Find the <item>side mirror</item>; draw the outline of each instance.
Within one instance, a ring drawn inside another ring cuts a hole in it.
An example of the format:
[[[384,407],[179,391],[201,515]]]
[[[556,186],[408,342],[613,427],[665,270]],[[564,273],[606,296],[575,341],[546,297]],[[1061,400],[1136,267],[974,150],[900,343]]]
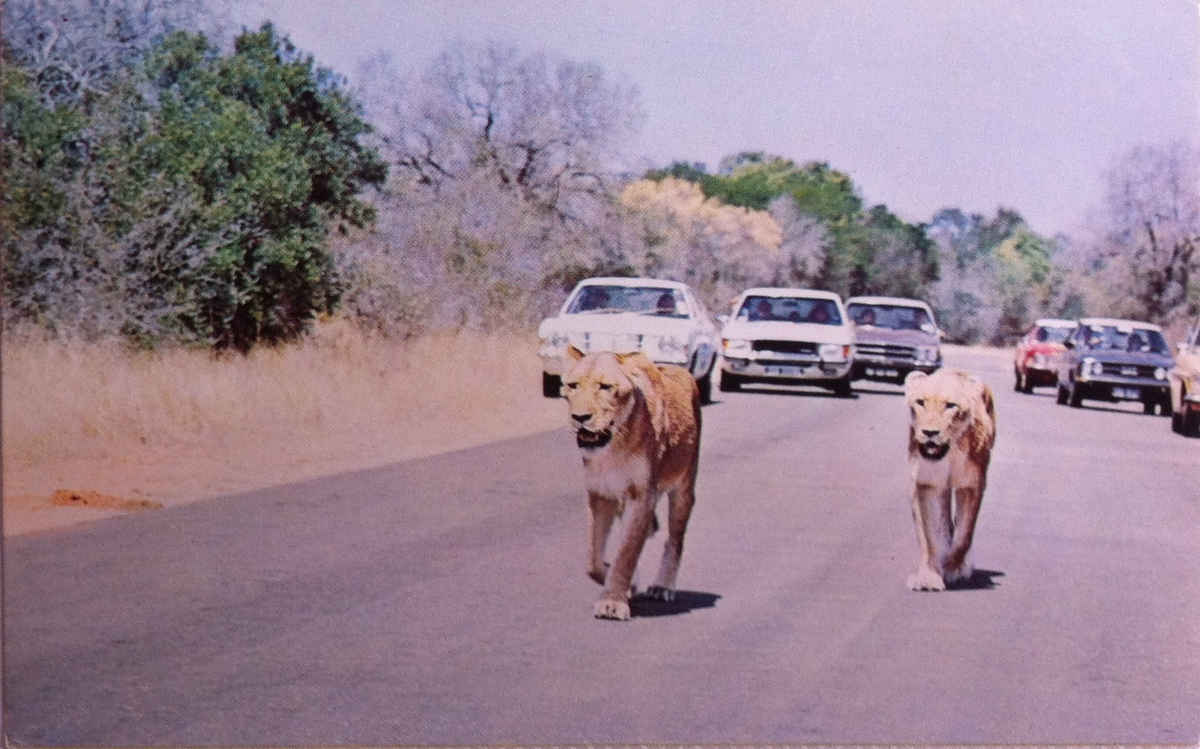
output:
[[[1068,338],[1063,341],[1062,344],[1066,349],[1074,349],[1075,345],[1074,341]]]

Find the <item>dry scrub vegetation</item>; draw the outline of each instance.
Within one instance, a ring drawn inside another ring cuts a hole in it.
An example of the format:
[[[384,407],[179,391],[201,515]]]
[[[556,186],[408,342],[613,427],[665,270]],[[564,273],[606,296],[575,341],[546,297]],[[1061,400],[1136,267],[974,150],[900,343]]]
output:
[[[92,491],[136,501],[149,499],[166,505],[397,461],[558,426],[562,405],[540,396],[536,340],[528,336],[468,334],[429,336],[402,342],[371,336],[342,320],[320,322],[313,333],[294,345],[257,348],[246,356],[178,349],[159,352],[134,352],[119,343],[65,343],[27,334],[6,334],[3,353],[3,467],[6,535],[59,524],[67,509],[53,506],[49,498],[58,490]],[[97,511],[84,509],[82,517],[95,517]]]

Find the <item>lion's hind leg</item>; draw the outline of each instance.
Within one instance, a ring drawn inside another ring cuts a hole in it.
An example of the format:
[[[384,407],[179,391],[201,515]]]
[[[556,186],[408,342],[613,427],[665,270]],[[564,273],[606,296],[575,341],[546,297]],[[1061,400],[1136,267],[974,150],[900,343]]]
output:
[[[654,584],[649,587],[646,593],[647,597],[665,601],[674,601],[676,581],[682,554],[686,530],[694,504],[694,482],[688,481],[686,485],[671,489],[668,493],[668,537],[664,544],[662,559]]]
[[[968,580],[974,575],[974,569],[969,557],[982,497],[982,489],[975,487],[960,487],[955,490],[955,512],[953,537],[945,565],[945,579],[947,583],[955,583]]]

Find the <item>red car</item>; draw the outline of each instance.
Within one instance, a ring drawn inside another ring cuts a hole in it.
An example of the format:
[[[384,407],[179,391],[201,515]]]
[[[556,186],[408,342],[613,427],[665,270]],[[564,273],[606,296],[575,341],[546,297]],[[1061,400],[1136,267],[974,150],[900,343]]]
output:
[[[1036,386],[1057,386],[1058,359],[1066,351],[1062,343],[1078,325],[1072,320],[1045,318],[1036,320],[1017,343],[1014,359],[1014,389],[1020,392],[1031,393]]]

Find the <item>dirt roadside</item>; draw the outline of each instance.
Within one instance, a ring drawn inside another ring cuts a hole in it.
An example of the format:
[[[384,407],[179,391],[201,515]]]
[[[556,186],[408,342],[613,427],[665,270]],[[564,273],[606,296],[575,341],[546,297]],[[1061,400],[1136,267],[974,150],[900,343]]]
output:
[[[226,440],[157,446],[133,445],[97,457],[41,461],[38,465],[24,465],[5,459],[3,474],[3,536],[45,531],[131,512],[146,512],[210,498],[399,462],[555,428],[563,424],[562,402],[551,399],[528,399],[484,418],[467,420],[448,413],[445,418],[381,431],[315,432],[298,437],[294,434],[242,434]]]

